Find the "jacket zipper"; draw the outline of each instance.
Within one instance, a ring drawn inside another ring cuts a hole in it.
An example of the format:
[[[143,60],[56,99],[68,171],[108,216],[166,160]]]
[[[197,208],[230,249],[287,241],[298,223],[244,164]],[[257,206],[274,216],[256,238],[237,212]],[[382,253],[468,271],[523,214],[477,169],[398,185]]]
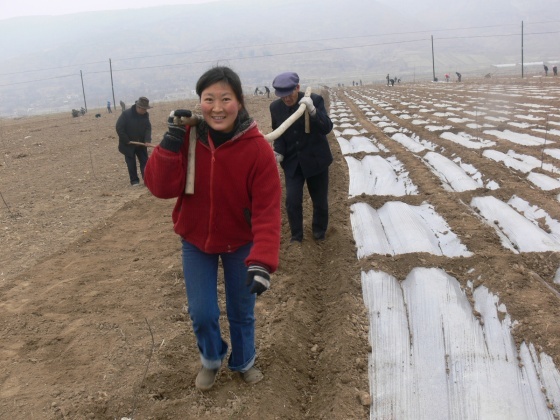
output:
[[[208,248],[211,242],[211,236],[212,222],[214,210],[214,190],[213,186],[214,182],[215,150],[214,144],[209,134],[207,135],[208,143],[211,153],[210,181],[210,199],[209,208],[208,235],[205,244],[205,249],[209,249]],[[246,129],[239,133],[234,136],[231,140],[232,142],[236,140],[256,125],[254,121]],[[228,249],[229,251],[229,244]]]
[[[214,182],[214,174],[215,154],[215,150],[214,145],[209,135],[208,136],[208,143],[210,147],[211,155],[210,180],[210,195],[209,193],[210,198],[208,228],[208,235],[206,241],[205,247],[207,250],[211,242],[212,223],[214,215],[214,190],[213,186]]]

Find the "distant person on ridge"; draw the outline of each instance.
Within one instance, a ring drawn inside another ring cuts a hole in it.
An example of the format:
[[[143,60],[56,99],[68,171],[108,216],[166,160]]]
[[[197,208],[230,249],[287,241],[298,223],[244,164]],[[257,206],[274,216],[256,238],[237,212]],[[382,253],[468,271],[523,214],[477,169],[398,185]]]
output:
[[[267,95],[267,98],[271,97],[270,96],[270,90],[266,85],[264,88]]]
[[[459,82],[461,82],[461,77],[462,77],[461,73],[457,72],[456,71],[456,75],[458,79],[456,80]]]
[[[553,75],[556,76],[558,75],[557,68],[556,64],[554,67],[553,65]]]
[[[548,74],[548,69],[547,65],[543,65],[545,73],[545,76],[549,75]]]
[[[112,113],[111,106],[111,102],[109,101],[107,101],[107,107],[108,113]]]
[[[148,157],[147,147],[130,144],[130,142],[151,143],[152,127],[147,110],[151,108],[149,101],[146,97],[140,97],[132,107],[121,113],[116,123],[116,129],[119,139],[118,151],[125,156],[125,160],[128,170],[131,186],[139,186],[136,158],[139,160],[142,178],[144,178],[144,172]]]
[[[387,86],[389,86],[390,82],[390,76],[388,73],[386,77],[387,82]]]
[[[124,102],[121,99],[120,103],[121,109],[123,112],[126,110],[126,106]]]

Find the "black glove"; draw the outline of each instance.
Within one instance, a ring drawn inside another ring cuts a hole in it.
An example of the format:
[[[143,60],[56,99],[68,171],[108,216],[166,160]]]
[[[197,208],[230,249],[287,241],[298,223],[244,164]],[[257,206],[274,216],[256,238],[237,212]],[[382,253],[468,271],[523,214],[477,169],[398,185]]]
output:
[[[174,152],[179,152],[185,139],[186,130],[186,126],[179,123],[182,116],[188,118],[192,116],[192,111],[180,109],[171,112],[168,118],[168,130],[165,134],[161,143],[161,147]]]
[[[181,109],[177,109],[179,110],[175,110],[169,115],[171,116],[179,118],[184,117],[189,118],[192,116],[192,112],[189,110]],[[177,120],[176,122],[175,120],[175,124],[178,124]]]
[[[261,266],[256,265],[252,265],[248,267],[246,285],[251,288],[250,293],[260,295],[264,292],[269,289],[270,285],[270,275],[267,269]]]

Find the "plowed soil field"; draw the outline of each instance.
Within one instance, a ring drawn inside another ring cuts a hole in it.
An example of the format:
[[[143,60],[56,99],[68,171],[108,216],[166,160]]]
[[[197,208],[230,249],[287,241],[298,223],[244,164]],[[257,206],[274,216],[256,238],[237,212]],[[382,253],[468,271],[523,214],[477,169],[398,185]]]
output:
[[[559,107],[560,94],[518,97],[502,96],[488,80],[449,85],[439,84],[354,87],[322,92],[328,105],[332,95],[347,103],[358,122],[406,166],[420,193],[400,200],[416,205],[428,200],[474,255],[468,258],[445,258],[427,254],[377,255],[358,260],[350,222],[350,205],[359,200],[378,208],[393,197],[348,197],[349,171],[333,133],[329,137],[335,159],[330,172],[330,225],[326,241],[317,244],[310,233],[310,200],[305,198],[306,237],[301,247],[290,245],[287,221],[284,213],[280,268],[272,277],[272,288],[257,300],[257,362],[266,379],[252,387],[223,367],[214,388],[203,394],[193,386],[200,359],[187,312],[180,256],[180,241],[172,230],[171,211],[175,201],[155,199],[145,187],[130,187],[123,156],[118,153],[115,124],[120,111],[92,110],[80,118],[64,114],[0,121],[0,245],[0,419],[235,419],[369,419],[368,353],[368,320],[361,289],[361,270],[379,269],[403,280],[413,267],[441,267],[466,286],[471,268],[485,272],[484,284],[505,303],[511,317],[519,322],[513,333],[517,342],[530,341],[560,365],[560,330],[559,287],[552,282],[560,263],[558,253],[514,253],[504,248],[492,228],[481,222],[466,205],[474,195],[491,194],[505,201],[515,194],[546,211],[553,219],[560,220],[557,191],[542,191],[529,182],[524,175],[483,157],[480,150],[474,151],[440,138],[437,134],[399,118],[384,107],[372,104],[380,113],[443,148],[447,156],[460,156],[500,184],[500,189],[458,193],[446,192],[426,166],[369,120],[349,97],[356,92],[391,100],[393,109],[404,109],[411,99],[437,101],[464,97],[463,89],[476,89],[476,102],[464,99],[462,105],[486,104],[490,115],[494,99]],[[166,118],[172,108],[195,108],[194,102],[158,103],[150,111],[155,144],[166,131]],[[273,98],[247,96],[247,108],[265,134],[271,130],[268,106]],[[560,88],[558,81],[550,77],[545,81],[512,79],[499,82],[522,89]],[[503,143],[497,150],[513,149],[541,158],[541,149]]]

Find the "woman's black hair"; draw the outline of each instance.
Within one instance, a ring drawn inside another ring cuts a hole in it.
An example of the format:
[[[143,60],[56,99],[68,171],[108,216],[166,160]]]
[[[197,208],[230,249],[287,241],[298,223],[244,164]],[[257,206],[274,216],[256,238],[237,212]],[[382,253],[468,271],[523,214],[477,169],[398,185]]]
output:
[[[216,83],[222,82],[225,83],[231,87],[239,103],[245,108],[242,86],[239,76],[232,70],[228,67],[222,66],[217,66],[206,71],[198,80],[196,86],[196,92],[199,97],[200,98],[203,91],[208,87]]]

